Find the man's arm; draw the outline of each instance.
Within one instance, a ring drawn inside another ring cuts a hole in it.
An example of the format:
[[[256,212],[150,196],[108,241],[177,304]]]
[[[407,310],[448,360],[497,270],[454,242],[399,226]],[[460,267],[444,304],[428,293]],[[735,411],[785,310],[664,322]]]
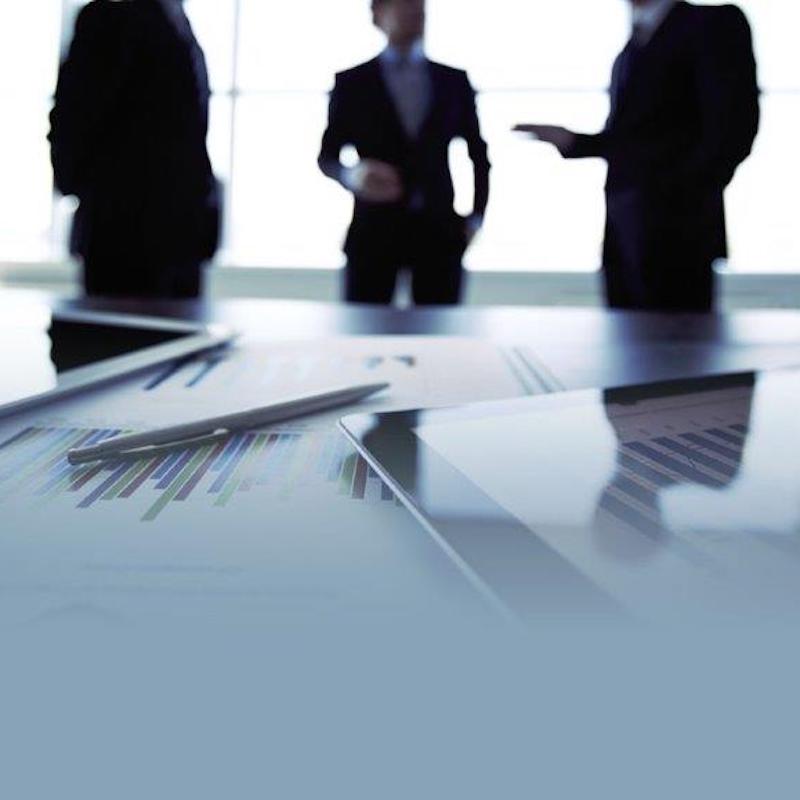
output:
[[[79,14],[69,52],[60,69],[54,106],[50,115],[50,132],[51,156],[56,187],[61,193],[80,195],[84,187],[91,182],[93,164],[102,148],[102,138],[110,134],[111,122],[126,77],[129,58],[124,32],[129,10],[124,3],[89,4]]]
[[[705,25],[699,26],[695,39],[695,62],[694,79],[702,120],[702,136],[669,173],[670,183],[703,182],[724,186],[731,181],[737,167],[749,156],[759,127],[760,117],[757,72],[749,23],[742,11],[733,5],[714,9],[704,9]]]
[[[342,164],[340,158],[342,148],[353,141],[348,131],[347,124],[349,118],[345,101],[346,95],[342,88],[340,79],[337,75],[334,87],[330,95],[329,105],[328,122],[322,141],[318,162],[320,168],[325,175],[346,187],[346,168]]]
[[[362,201],[380,204],[396,202],[402,198],[403,190],[402,180],[396,168],[389,164],[372,159],[365,159],[353,167],[347,167],[341,163],[341,151],[347,145],[352,144],[357,137],[351,129],[354,117],[354,113],[348,102],[349,93],[343,86],[342,80],[338,75],[330,97],[328,124],[323,136],[318,162],[319,166],[323,173],[356,195]]]
[[[474,178],[474,207],[470,219],[473,233],[480,227],[488,204],[490,188],[490,164],[487,145],[481,134],[480,123],[476,103],[476,93],[465,74],[465,114],[464,129],[462,134],[467,144],[470,158],[473,164]]]
[[[698,26],[695,38],[695,57],[693,75],[701,117],[701,136],[677,161],[674,157],[674,145],[670,138],[644,142],[628,137],[612,128],[595,135],[576,134],[560,129],[550,129],[562,132],[541,137],[557,146],[566,158],[599,157],[609,159],[624,157],[629,163],[638,164],[643,172],[652,170],[652,165],[660,163],[665,167],[659,175],[659,183],[663,188],[698,183],[725,186],[730,182],[738,165],[750,154],[759,126],[759,93],[750,27],[744,14],[735,5],[705,10],[704,24]]]

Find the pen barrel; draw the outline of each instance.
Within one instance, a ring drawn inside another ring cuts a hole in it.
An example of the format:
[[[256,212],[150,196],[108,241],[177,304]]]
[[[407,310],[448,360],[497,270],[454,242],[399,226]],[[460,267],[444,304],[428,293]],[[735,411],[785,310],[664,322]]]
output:
[[[162,444],[149,444],[143,447],[127,447],[123,449],[117,446],[107,448],[98,452],[90,448],[83,450],[69,452],[67,456],[68,462],[74,466],[108,458],[133,458],[140,459],[151,458],[167,452],[173,452],[177,450],[200,447],[215,443],[228,437],[232,432],[227,429],[220,429],[209,434],[198,437],[172,441]]]
[[[69,464],[79,464],[109,458],[132,451],[165,445],[191,445],[191,440],[234,430],[241,430],[286,421],[354,402],[387,388],[389,384],[380,383],[353,387],[349,387],[309,397],[298,398],[273,405],[244,411],[176,426],[116,437],[92,446],[68,452]]]

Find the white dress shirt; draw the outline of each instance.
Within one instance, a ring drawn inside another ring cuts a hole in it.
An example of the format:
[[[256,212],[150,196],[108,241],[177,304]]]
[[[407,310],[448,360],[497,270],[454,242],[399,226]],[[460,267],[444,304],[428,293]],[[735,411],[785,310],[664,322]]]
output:
[[[419,40],[406,54],[390,45],[379,56],[384,79],[406,133],[412,139],[418,138],[429,111],[432,100],[431,80],[423,45]]]

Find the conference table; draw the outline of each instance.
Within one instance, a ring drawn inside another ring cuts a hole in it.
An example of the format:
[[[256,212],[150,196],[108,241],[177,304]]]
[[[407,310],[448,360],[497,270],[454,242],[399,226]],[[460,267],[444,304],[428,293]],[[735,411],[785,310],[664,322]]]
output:
[[[364,613],[349,632],[331,625],[321,570],[308,582],[297,576],[305,600],[322,600],[310,617],[290,616],[255,630],[223,616],[224,596],[188,598],[206,616],[203,627],[160,625],[154,632],[120,622],[83,598],[5,633],[6,711],[15,744],[29,742],[30,760],[9,759],[24,787],[57,782],[46,791],[6,795],[52,797],[76,763],[103,785],[96,797],[120,797],[120,783],[151,793],[153,780],[176,797],[246,797],[268,780],[280,797],[335,796],[346,778],[348,796],[512,797],[544,775],[560,796],[590,796],[607,765],[645,766],[639,796],[652,794],[655,776],[685,776],[680,764],[709,763],[716,791],[734,762],[753,764],[756,743],[765,742],[762,708],[786,708],[787,726],[793,719],[797,668],[796,637],[777,627],[774,639],[701,634],[620,637],[591,627],[578,639],[541,629],[528,641],[497,634],[494,614],[472,626],[473,595],[431,538],[413,535],[391,543],[379,529],[361,552],[339,557],[327,536],[319,548],[339,577],[339,590],[379,616],[377,625]],[[276,300],[232,299],[173,303],[72,299],[21,290],[1,290],[0,309],[21,313],[27,303],[224,323],[275,341],[375,335],[480,337],[502,345],[529,348],[562,388],[609,386],[690,375],[800,363],[800,311],[749,311],[707,316],[624,313],[582,308],[461,308],[404,310]],[[685,709],[707,707],[710,690],[717,725],[692,732]],[[279,563],[274,574],[285,587],[266,596],[282,610],[289,606],[287,567]],[[748,728],[740,703],[751,686],[757,723]],[[165,595],[157,594],[147,606],[148,620],[164,618]],[[758,771],[758,787],[775,772],[772,747],[768,768]],[[591,783],[572,795],[559,790],[585,779]],[[298,572],[313,570],[313,558],[292,562]],[[170,771],[178,774],[175,783],[163,783]],[[82,781],[81,796],[96,796]],[[787,771],[797,760],[786,750]],[[710,742],[720,755],[708,759]]]
[[[237,299],[167,302],[51,298],[55,304],[68,307],[225,323],[243,331],[274,340],[309,339],[343,336],[392,335],[480,337],[502,345],[528,348],[553,376],[559,388],[570,389],[624,385],[697,375],[751,370],[800,363],[800,310],[758,310],[721,314],[669,314],[609,311],[597,308],[525,307],[391,308],[298,301]]]
[[[401,309],[280,300],[240,299],[163,302],[65,298],[36,292],[0,290],[0,313],[12,307],[17,315],[44,303],[56,308],[81,309],[225,324],[262,341],[326,342],[334,338],[353,336],[471,337],[526,353],[548,391],[621,386],[661,380],[800,364],[800,311],[748,311],[725,315],[671,315],[617,312],[587,308],[481,307]],[[431,616],[438,605],[447,617],[473,607],[473,593],[445,551],[430,537],[416,535],[419,525],[411,525],[413,536],[407,535],[410,519],[398,522],[398,532],[381,531],[382,551],[374,550],[376,541],[368,531],[357,541],[343,532],[342,549],[350,554],[312,576],[300,558],[293,583],[285,572],[276,575],[278,581],[290,580],[292,603],[302,602],[325,581],[350,604],[345,610],[382,607],[390,613]],[[331,546],[331,539],[309,533],[308,552]],[[309,616],[315,619],[329,610],[324,599],[320,605],[312,602]],[[287,525],[306,530],[303,519],[293,517]],[[280,603],[275,616],[280,621]]]

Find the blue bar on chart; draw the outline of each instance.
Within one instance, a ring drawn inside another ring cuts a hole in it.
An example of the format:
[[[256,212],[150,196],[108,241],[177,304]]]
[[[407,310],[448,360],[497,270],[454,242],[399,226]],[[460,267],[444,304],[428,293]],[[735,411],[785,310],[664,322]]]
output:
[[[76,445],[96,442],[122,432],[118,429],[92,429],[36,427],[21,431],[0,443],[0,500],[27,496],[45,503],[70,497],[75,508],[86,511],[106,502],[125,502],[146,495],[150,502],[141,520],[154,521],[174,503],[207,502],[211,506],[227,506],[243,493],[266,492],[274,499],[287,499],[302,486],[319,486],[359,502],[398,503],[394,495],[360,456],[356,454],[339,433],[318,433],[301,430],[277,430],[234,434],[221,442],[160,455],[156,457],[73,466],[67,462],[67,451]]]

